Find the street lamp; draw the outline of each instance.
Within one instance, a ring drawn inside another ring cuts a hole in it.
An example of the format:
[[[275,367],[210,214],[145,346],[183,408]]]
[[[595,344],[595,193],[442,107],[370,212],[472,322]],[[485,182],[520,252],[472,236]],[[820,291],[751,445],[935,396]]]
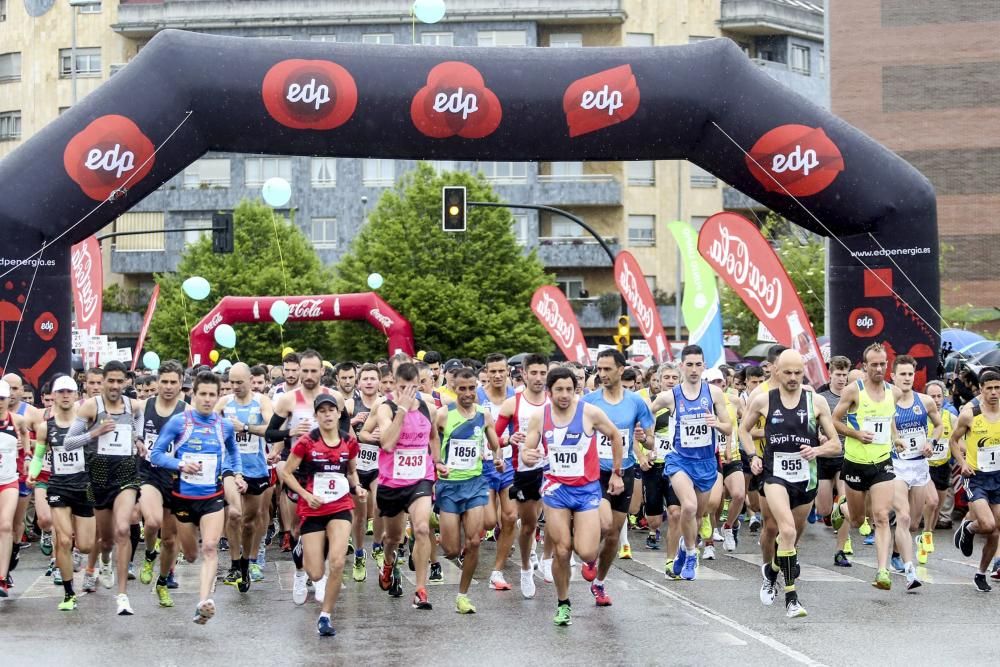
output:
[[[73,16],[72,22],[71,63],[72,106],[75,106],[77,99],[77,20],[78,8],[84,6],[100,6],[103,0],[68,0],[68,4],[72,8]]]

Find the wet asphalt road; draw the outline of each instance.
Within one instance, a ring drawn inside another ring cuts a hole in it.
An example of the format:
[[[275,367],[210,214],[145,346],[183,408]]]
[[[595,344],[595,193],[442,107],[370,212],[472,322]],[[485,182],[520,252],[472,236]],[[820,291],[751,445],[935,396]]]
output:
[[[288,556],[270,548],[265,580],[244,595],[220,583],[215,598],[219,612],[205,627],[191,623],[197,596],[197,565],[177,565],[180,588],[174,591],[175,608],[161,610],[149,588],[130,581],[129,594],[136,616],[116,617],[113,589],[80,596],[79,610],[68,614],[55,610],[63,591],[44,576],[46,561],[35,544],[23,552],[11,598],[0,603],[0,622],[5,665],[205,665],[462,664],[582,664],[757,665],[761,664],[902,665],[992,664],[1000,650],[1000,634],[993,629],[1000,606],[1000,581],[992,594],[978,593],[971,583],[975,566],[952,546],[950,532],[936,532],[937,550],[919,574],[926,583],[917,593],[906,593],[901,575],[894,575],[891,592],[872,588],[874,551],[855,536],[855,566],[848,569],[832,565],[834,538],[828,527],[810,525],[800,547],[803,570],[799,588],[808,618],[787,620],[779,600],[772,608],[760,605],[757,542],[746,534],[735,554],[720,552],[716,561],[703,561],[696,582],[666,581],[662,575],[663,552],[644,548],[645,532],[632,531],[633,561],[617,561],[606,586],[614,605],[598,609],[578,573],[572,586],[573,626],[553,627],[554,588],[537,577],[536,599],[524,600],[519,593],[517,565],[508,565],[506,572],[512,591],[498,593],[487,588],[495,545],[487,542],[470,596],[479,613],[462,617],[453,612],[458,570],[444,560],[445,583],[428,588],[434,611],[412,610],[413,575],[404,568],[404,598],[391,599],[378,588],[374,563],[369,561],[367,582],[356,584],[345,570],[345,588],[333,617],[338,636],[320,639],[314,630],[319,605],[311,599],[299,608],[291,602],[292,565]]]

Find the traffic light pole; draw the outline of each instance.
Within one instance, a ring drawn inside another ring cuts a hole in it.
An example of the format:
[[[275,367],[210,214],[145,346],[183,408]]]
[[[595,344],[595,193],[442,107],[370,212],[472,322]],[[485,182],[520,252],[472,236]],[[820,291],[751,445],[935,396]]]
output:
[[[549,212],[566,218],[577,224],[587,231],[597,242],[606,253],[613,269],[615,262],[615,253],[601,236],[578,216],[561,209],[544,205],[513,204],[493,202],[474,202],[468,201],[467,206],[491,207],[495,208],[524,209]],[[621,297],[620,315],[627,315],[627,304],[624,297]]]

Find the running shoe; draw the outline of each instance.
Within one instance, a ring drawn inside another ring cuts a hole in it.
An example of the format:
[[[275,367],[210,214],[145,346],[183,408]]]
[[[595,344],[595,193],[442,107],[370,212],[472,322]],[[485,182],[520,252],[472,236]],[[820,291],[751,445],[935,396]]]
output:
[[[597,572],[597,560],[589,562],[584,562],[581,567],[581,572],[582,576],[585,581],[592,582],[596,578]]]
[[[292,550],[291,538],[291,534],[289,532],[285,532],[282,536],[280,547],[281,552],[286,553]]]
[[[374,519],[368,519],[366,530],[366,535],[371,536],[374,534]]]
[[[443,582],[443,573],[441,564],[438,562],[434,562],[430,564],[430,571],[428,577],[429,582],[435,583],[439,583]]]
[[[736,548],[736,543],[732,528],[723,528],[722,535],[723,533],[723,547],[726,552],[734,552]]]
[[[553,620],[554,624],[557,626],[568,626],[572,624],[571,615],[571,610],[570,605],[566,604],[557,606],[557,612]]]
[[[127,580],[131,581],[136,580],[136,574],[134,564],[130,562],[127,568]]]
[[[906,581],[906,589],[909,591],[914,590],[922,586],[922,584],[917,578],[915,570],[911,565],[910,569],[905,571]]]
[[[265,577],[261,568],[256,562],[250,564],[250,577],[251,581],[256,582],[263,581]]]
[[[807,612],[805,608],[801,606],[801,605],[797,599],[793,599],[786,602],[786,618],[799,618],[807,616]]]
[[[697,558],[688,556],[686,559],[680,574],[681,578],[687,580],[694,580],[696,576]]]
[[[628,560],[632,560],[632,555],[631,548],[630,544],[626,543],[621,545],[618,556],[619,559]]]
[[[842,550],[836,553],[834,557],[834,565],[841,567],[853,567],[847,556],[846,552]]]
[[[148,585],[152,582],[153,574],[154,562],[149,560],[144,560],[140,569],[139,578],[140,582],[144,585]]]
[[[645,543],[647,548],[651,550],[659,550],[659,544],[656,538],[655,533],[651,533],[647,535]]]
[[[807,518],[808,522],[812,524],[816,523],[818,516],[814,505],[810,508],[810,512]]]
[[[179,588],[179,584],[176,580],[175,575],[172,569],[167,576],[167,589],[173,590]]]
[[[838,498],[834,503],[830,519],[831,521],[831,526],[835,531],[839,531],[844,522],[844,518],[839,500]]]
[[[292,594],[293,604],[300,605],[304,604],[308,596],[307,579],[305,572],[295,572],[293,580],[293,589]]]
[[[993,589],[988,582],[985,575],[977,574],[974,577],[974,582],[977,589],[980,592],[988,593]]]
[[[242,581],[238,567],[232,566],[224,577],[223,582],[225,585],[236,586]]]
[[[229,552],[229,545],[227,537],[221,537],[218,544],[218,552]]]
[[[535,551],[531,551],[529,554],[529,565],[532,570],[537,570],[540,566],[539,559]]]
[[[57,609],[60,611],[74,611],[78,608],[78,604],[76,595],[65,595],[63,601],[59,603]]]
[[[759,531],[762,524],[761,518],[758,514],[754,514],[750,519],[748,528],[750,533],[756,533]]]
[[[393,564],[391,572],[391,582],[388,594],[392,597],[401,597],[403,593],[401,581],[401,573],[397,565]]]
[[[53,570],[52,576],[53,584],[59,586],[63,585],[63,579],[60,570],[57,568]]]
[[[760,589],[759,596],[761,603],[767,606],[772,605],[776,597],[777,591],[777,579],[771,580],[768,575],[769,564],[763,563],[761,567],[762,584]]]
[[[314,600],[321,603],[324,601],[325,593],[328,582],[328,577],[324,574],[322,578],[314,583]]]
[[[591,583],[590,590],[595,599],[596,606],[603,607],[607,607],[612,606],[612,602],[610,598],[606,593],[604,585],[598,585],[595,583]]]
[[[873,533],[869,533],[869,534],[865,536],[863,542],[865,546],[870,546],[874,545],[875,541],[875,537]]]
[[[872,584],[873,586],[882,590],[891,590],[891,578],[888,570],[884,568],[878,570],[876,577]]]
[[[890,560],[890,566],[894,572],[901,573],[905,572],[905,567],[903,562],[898,554],[893,554]]]
[[[85,572],[83,578],[82,587],[82,591],[88,593],[94,593],[97,589],[97,578],[94,572]]]
[[[388,591],[391,585],[392,579],[392,565],[383,563],[384,564],[380,567],[379,576],[379,585],[382,590]]]
[[[971,521],[967,520],[963,520],[954,534],[953,540],[956,548],[960,549],[964,556],[969,557],[973,556],[975,534],[968,530]]]
[[[494,571],[491,575],[489,583],[489,588],[493,590],[504,591],[511,590],[511,586],[506,582],[502,572]]]
[[[101,562],[98,573],[98,578],[100,583],[105,589],[109,589],[112,587],[114,580],[114,574],[110,563]]]
[[[372,556],[378,568],[382,568],[385,562],[384,548],[380,545],[376,546],[373,546],[372,552]]]
[[[929,531],[924,531],[921,535],[921,540],[925,550],[929,554],[934,552],[934,544],[933,533]]]
[[[247,593],[250,589],[252,581],[249,570],[249,560],[241,560],[241,564],[239,572],[240,580],[236,587],[240,593]]]
[[[852,542],[850,537],[848,537],[845,542],[844,546],[843,551],[846,555],[852,555],[854,554]]]
[[[712,540],[715,542],[721,542],[725,539],[717,526],[713,531],[712,536]]]
[[[418,588],[415,592],[412,603],[413,609],[424,610],[432,610],[432,605],[428,600],[427,593],[424,588]]]
[[[456,597],[456,612],[460,614],[472,614],[476,613],[476,610],[469,599],[466,594],[458,594]]]
[[[866,517],[858,530],[862,536],[867,536],[871,534],[873,530],[871,525],[868,520],[868,517]]]
[[[700,537],[704,540],[708,540],[712,535],[712,529],[711,522],[707,514],[702,519],[699,532]]]
[[[664,566],[665,579],[676,580],[680,579],[679,574],[674,574],[674,559],[666,559]]]
[[[335,636],[336,632],[329,617],[321,615],[317,622],[317,633],[321,636]]]
[[[130,616],[134,614],[134,612],[130,605],[128,595],[123,593],[117,595],[116,599],[117,609],[117,615],[122,616]]]
[[[72,557],[73,563],[73,568],[74,572],[80,571],[83,565],[84,559],[82,553],[78,549],[74,548]]]
[[[686,563],[687,557],[683,542],[683,539],[681,539],[677,552],[673,561],[672,571],[675,576],[679,577]]]
[[[205,600],[198,604],[193,620],[195,624],[203,625],[215,615],[215,605],[213,600],[209,599],[210,600]]]
[[[925,565],[928,560],[928,553],[923,544],[921,535],[917,535],[915,539],[917,547],[916,552],[918,564]]]
[[[714,545],[705,545],[702,552],[702,559],[707,560],[716,560]]]
[[[0,599],[9,597],[9,585],[4,578],[0,582]]]
[[[526,570],[528,571],[522,570],[520,573],[520,587],[523,598],[530,599],[534,597],[536,592],[536,587],[533,574],[533,569]]]
[[[159,606],[166,608],[174,607],[174,603],[169,593],[169,588],[165,585],[155,585],[155,592],[158,598]]]
[[[46,556],[51,556],[53,549],[52,534],[49,532],[43,531],[40,538],[39,547],[42,553]]]
[[[366,558],[364,554],[360,556],[355,556],[352,575],[355,582],[365,582],[367,574],[366,565]]]
[[[543,559],[541,562],[541,570],[543,577],[543,582],[552,584],[554,581],[552,573],[552,559]]]

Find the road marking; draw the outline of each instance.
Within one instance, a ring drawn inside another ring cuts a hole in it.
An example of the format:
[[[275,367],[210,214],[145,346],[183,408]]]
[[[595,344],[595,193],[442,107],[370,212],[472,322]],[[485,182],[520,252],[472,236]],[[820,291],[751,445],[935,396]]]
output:
[[[801,573],[796,581],[833,582],[848,583],[846,582],[863,583],[863,580],[851,576],[799,561]],[[727,553],[726,556],[745,562],[760,568],[761,558],[759,554],[745,553]]]
[[[720,633],[714,633],[714,637],[717,642],[723,645],[730,646],[746,646],[747,642],[727,632],[722,632]]]
[[[663,575],[665,558],[661,552],[643,551],[635,550],[632,554],[632,560],[642,564],[654,570]],[[735,581],[736,578],[718,571],[713,570],[705,565],[705,561],[701,561],[697,569],[697,580],[720,581]]]
[[[660,594],[665,596],[695,612],[714,620],[745,636],[750,638],[772,649],[790,659],[798,663],[812,667],[825,667],[824,664],[777,640],[754,630],[706,606],[662,585],[644,580],[637,575],[628,573],[636,579],[641,584]]]

